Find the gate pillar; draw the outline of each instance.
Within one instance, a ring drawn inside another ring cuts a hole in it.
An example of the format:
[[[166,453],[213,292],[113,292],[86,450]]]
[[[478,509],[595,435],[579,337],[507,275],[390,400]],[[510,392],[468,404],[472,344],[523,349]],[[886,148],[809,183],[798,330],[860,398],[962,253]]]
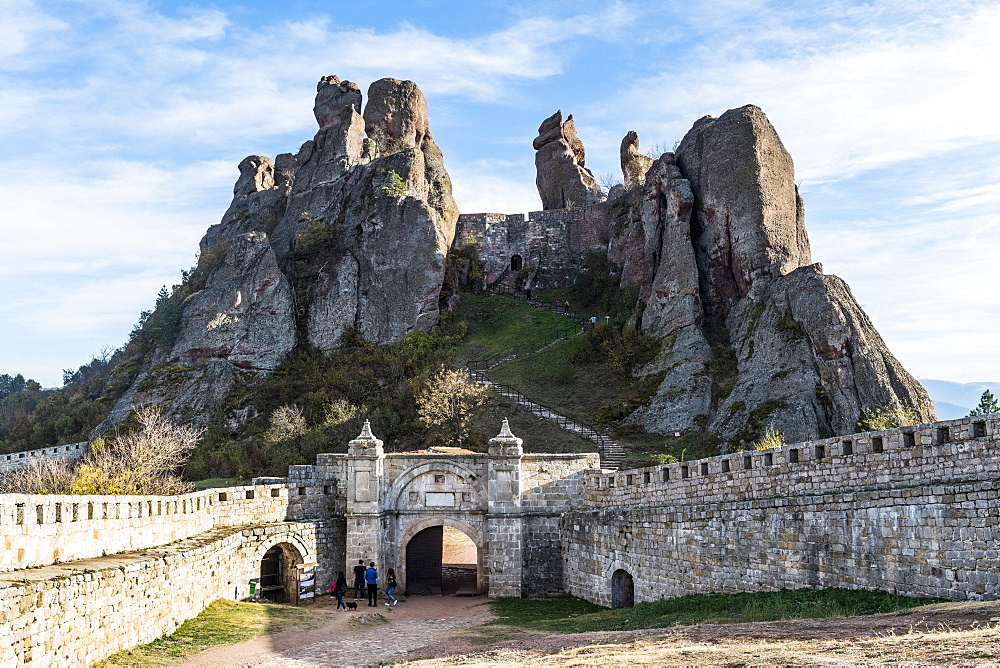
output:
[[[384,570],[380,545],[380,509],[385,456],[382,441],[372,434],[369,421],[365,420],[363,428],[358,437],[349,442],[347,459],[346,554],[348,564],[354,564],[359,559],[364,559],[366,565],[371,561],[375,562],[380,571]]]
[[[500,433],[489,441],[488,508],[486,517],[488,553],[485,558],[489,569],[489,595],[517,597],[522,594],[522,566],[521,462],[523,440],[510,433],[508,420],[504,418]]]

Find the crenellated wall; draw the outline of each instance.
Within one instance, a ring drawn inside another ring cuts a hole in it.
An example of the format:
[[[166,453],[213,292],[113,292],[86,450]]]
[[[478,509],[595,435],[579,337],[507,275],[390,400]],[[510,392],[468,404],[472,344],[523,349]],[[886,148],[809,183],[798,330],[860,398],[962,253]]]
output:
[[[613,604],[611,584],[618,570],[633,577],[636,601],[700,592],[831,586],[880,589],[911,595],[962,599],[1000,596],[1000,416],[994,415],[842,437],[628,471],[588,474],[584,506],[565,514],[560,524],[566,587],[570,592],[605,605]]]
[[[3,541],[0,545],[0,572],[143,549],[190,537],[220,527],[332,517],[336,509],[337,488],[334,481],[311,485],[295,483],[238,487],[208,490],[173,496],[120,496],[0,495],[0,525],[3,529]]]
[[[79,461],[86,453],[89,447],[89,441],[49,447],[0,455],[0,473],[11,471],[26,467],[39,459],[63,459],[69,462]]]

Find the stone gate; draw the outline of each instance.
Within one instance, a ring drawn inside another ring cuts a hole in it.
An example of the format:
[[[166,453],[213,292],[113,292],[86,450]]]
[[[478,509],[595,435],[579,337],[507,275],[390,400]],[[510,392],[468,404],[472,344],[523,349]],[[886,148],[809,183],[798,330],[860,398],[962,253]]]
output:
[[[394,567],[402,589],[407,587],[407,547],[419,532],[440,525],[462,531],[476,546],[477,591],[495,596],[515,596],[562,589],[563,574],[559,534],[559,517],[582,501],[586,472],[599,469],[598,453],[560,455],[523,453],[522,440],[511,433],[506,418],[499,434],[490,440],[487,454],[451,449],[385,454],[382,441],[374,436],[367,421],[360,435],[350,442],[347,454],[320,454],[316,465],[291,467],[289,474],[291,484],[336,484],[344,493],[345,547],[341,562],[348,568],[358,560],[375,561],[381,571]]]

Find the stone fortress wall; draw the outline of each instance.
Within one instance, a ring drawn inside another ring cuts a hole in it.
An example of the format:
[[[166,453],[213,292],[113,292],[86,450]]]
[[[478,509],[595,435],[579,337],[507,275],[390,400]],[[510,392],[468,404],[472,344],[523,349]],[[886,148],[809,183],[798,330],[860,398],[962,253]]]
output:
[[[523,214],[478,213],[460,214],[452,247],[459,248],[471,240],[477,241],[480,258],[484,265],[486,284],[504,283],[515,289],[522,289],[527,281],[532,288],[564,287],[571,284],[575,275],[582,267],[587,251],[594,249],[606,249],[608,224],[607,207],[603,205],[590,205],[570,208],[529,212],[527,220]]]
[[[0,455],[0,473],[12,471],[27,467],[35,460],[42,459],[64,459],[71,463],[80,460],[86,453],[89,447],[89,442],[74,443]]]
[[[821,440],[642,469],[589,474],[582,506],[562,516],[561,529],[566,590],[603,605],[622,604],[614,596],[615,573],[622,570],[632,578],[635,602],[697,592],[740,591],[829,586],[886,590],[908,595],[950,598],[996,598],[1000,591],[1000,416],[992,415]]]

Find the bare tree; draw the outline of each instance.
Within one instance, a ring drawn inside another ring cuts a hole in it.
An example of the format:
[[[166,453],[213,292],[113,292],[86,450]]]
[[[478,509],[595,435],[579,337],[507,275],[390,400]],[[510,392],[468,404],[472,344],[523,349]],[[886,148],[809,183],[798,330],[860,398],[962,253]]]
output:
[[[274,443],[304,434],[307,430],[307,424],[300,407],[292,405],[285,405],[275,409],[270,418],[270,426],[265,433],[265,440]]]
[[[70,492],[76,494],[176,494],[190,491],[191,485],[180,478],[179,468],[199,442],[204,432],[203,428],[176,425],[163,416],[159,406],[138,408],[135,412],[140,428],[125,433],[117,432],[113,438],[95,440],[77,470]]]
[[[623,178],[621,174],[609,171],[600,175],[600,184],[605,191],[609,192],[617,185],[621,185],[623,182]]]
[[[75,474],[72,466],[66,459],[33,457],[29,465],[25,467],[5,473],[0,478],[0,494],[16,493],[21,494],[53,494],[66,493],[71,487]]]
[[[0,482],[0,493],[45,494],[176,494],[190,491],[191,485],[180,478],[179,467],[190,455],[204,432],[203,428],[175,425],[162,415],[160,407],[142,407],[135,411],[139,428],[126,432],[116,432],[112,438],[94,440],[83,460],[75,468],[63,459],[38,459],[29,467],[5,475]]]
[[[448,443],[458,446],[468,437],[468,426],[475,412],[488,402],[489,396],[485,387],[470,380],[467,369],[451,370],[442,366],[417,398],[419,421],[432,430],[439,432]]]

